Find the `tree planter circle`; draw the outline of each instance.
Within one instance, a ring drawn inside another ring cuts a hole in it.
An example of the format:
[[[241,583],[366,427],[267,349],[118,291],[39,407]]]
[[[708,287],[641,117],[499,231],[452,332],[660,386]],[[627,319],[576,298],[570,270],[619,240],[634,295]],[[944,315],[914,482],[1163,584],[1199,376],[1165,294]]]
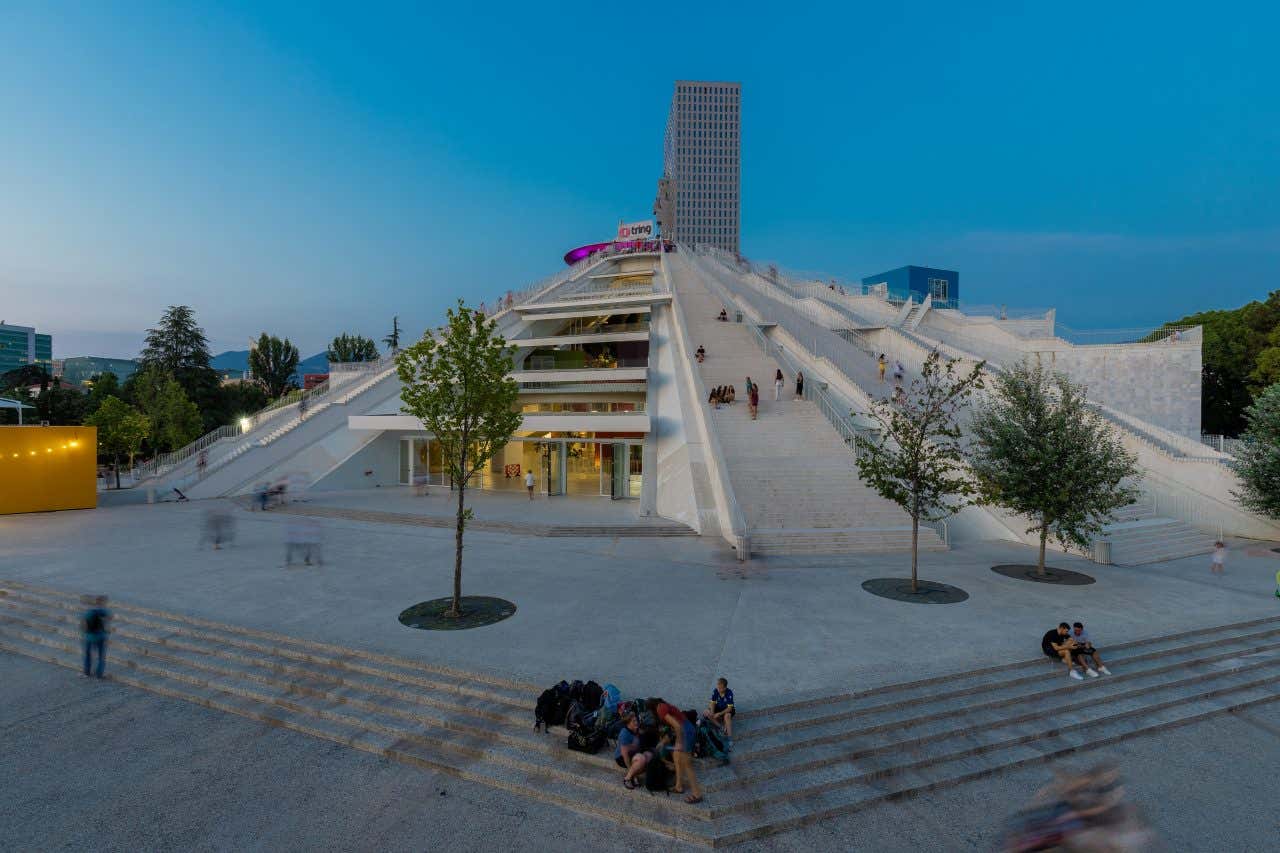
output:
[[[1003,564],[991,567],[993,572],[1012,579],[1067,586],[1084,585],[1092,584],[1096,582],[1095,578],[1085,574],[1064,569],[1046,566],[1044,576],[1038,574],[1037,565],[1019,564]]]
[[[912,592],[910,578],[876,578],[862,582],[862,588],[869,593],[896,601],[923,604],[949,604],[963,602],[969,598],[969,594],[960,588],[936,582],[921,580],[917,581],[917,590]]]
[[[504,599],[484,596],[464,596],[461,600],[461,615],[457,617],[445,616],[452,604],[452,597],[441,598],[416,604],[400,612],[399,621],[407,627],[425,630],[459,630],[487,626],[507,619],[516,612],[516,605]]]

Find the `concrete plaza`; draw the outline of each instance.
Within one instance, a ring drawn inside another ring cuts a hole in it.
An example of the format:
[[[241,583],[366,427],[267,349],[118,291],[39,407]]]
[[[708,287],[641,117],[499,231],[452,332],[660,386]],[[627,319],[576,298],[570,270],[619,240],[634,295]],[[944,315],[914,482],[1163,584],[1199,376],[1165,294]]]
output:
[[[1052,564],[1096,576],[1093,586],[1062,587],[1005,579],[989,570],[994,563],[1034,562],[1034,549],[1012,544],[986,544],[921,555],[920,576],[968,590],[970,599],[957,605],[908,605],[868,595],[859,585],[871,577],[909,575],[909,554],[757,559],[740,564],[723,541],[706,538],[557,538],[472,532],[465,538],[463,592],[508,598],[519,606],[514,618],[482,630],[428,633],[404,628],[396,619],[403,607],[451,592],[454,535],[451,529],[323,518],[325,566],[284,569],[284,544],[290,513],[251,513],[234,504],[204,501],[185,504],[136,505],[0,519],[0,576],[75,591],[99,591],[124,601],[280,633],[547,684],[575,676],[615,682],[628,693],[666,696],[683,704],[700,704],[717,676],[728,677],[743,707],[836,690],[851,690],[1033,658],[1042,632],[1061,620],[1086,622],[1100,646],[1276,614],[1274,579],[1280,556],[1261,543],[1234,542],[1225,577],[1211,577],[1205,557],[1137,567],[1099,566],[1079,558],[1053,554]],[[579,509],[571,503],[478,494],[477,520],[521,517],[530,522],[565,523]],[[230,509],[236,522],[237,541],[221,552],[199,547],[203,515],[216,505]],[[339,508],[363,506],[355,494],[301,504]],[[408,500],[402,493],[371,498],[374,507],[398,507]]]
[[[520,607],[513,619],[464,632],[419,632],[396,622],[403,606],[448,593],[452,569],[453,531],[407,523],[373,523],[341,517],[341,509],[445,511],[400,492],[318,495],[300,505],[340,512],[318,520],[326,538],[324,567],[283,567],[287,512],[252,513],[230,503],[124,504],[94,511],[0,518],[0,577],[73,591],[103,592],[123,602],[541,684],[578,676],[614,681],[628,693],[666,696],[684,705],[700,705],[716,675],[728,676],[744,710],[795,698],[853,690],[1033,658],[1040,633],[1061,619],[1085,621],[1102,645],[1275,615],[1274,578],[1280,558],[1262,543],[1234,542],[1226,577],[1211,577],[1203,557],[1135,568],[1098,566],[1057,555],[1051,563],[1095,575],[1093,586],[1056,587],[1006,579],[990,571],[991,564],[1032,560],[1032,549],[1006,545],[969,546],[923,557],[921,576],[963,587],[970,600],[950,606],[900,604],[863,593],[863,579],[907,573],[909,556],[775,559],[739,564],[723,542],[693,538],[562,538],[477,532],[468,535],[463,592],[506,596]],[[674,842],[487,788],[118,684],[89,682],[37,661],[0,653],[6,692],[3,778],[25,780],[21,790],[10,791],[0,821],[11,828],[6,845],[85,847],[95,838],[109,847],[421,849],[428,837],[461,849],[672,849]],[[1275,830],[1271,770],[1280,751],[1280,710],[1273,704],[1138,738],[1068,762],[1119,761],[1136,799],[1173,849],[1264,849]],[[1052,767],[1032,766],[899,803],[890,803],[745,845],[745,849],[991,849],[1007,817],[1051,777]],[[477,518],[555,525],[581,515],[574,503],[477,494]],[[204,513],[217,506],[232,511],[238,535],[233,545],[219,552],[198,547]],[[593,508],[606,523],[629,506],[601,501]],[[100,769],[100,784],[84,784],[84,761]]]

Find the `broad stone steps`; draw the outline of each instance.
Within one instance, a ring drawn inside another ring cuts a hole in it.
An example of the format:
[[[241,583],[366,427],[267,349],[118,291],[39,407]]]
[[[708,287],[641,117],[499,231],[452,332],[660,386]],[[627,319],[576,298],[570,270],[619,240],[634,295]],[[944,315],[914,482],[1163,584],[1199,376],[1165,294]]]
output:
[[[1267,661],[1280,650],[1280,629],[1220,643],[1171,663],[1163,653],[1149,653],[1127,657],[1117,654],[1114,661],[1107,657],[1114,674],[1081,682],[1066,677],[1062,668],[1050,670],[1047,659],[1044,673],[1030,678],[1016,678],[978,690],[954,689],[926,698],[884,702],[834,711],[823,716],[802,718],[790,723],[773,723],[763,728],[747,728],[739,741],[750,746],[751,756],[758,758],[832,743],[887,728],[893,729],[942,720],[947,721],[962,715],[1000,711],[1005,717],[1022,712],[1024,706],[1043,701],[1075,701],[1081,696],[1105,696],[1124,691],[1195,679],[1218,672],[1223,665],[1236,665],[1236,658]]]
[[[391,683],[380,685],[369,671],[341,672],[327,680],[329,665],[213,641],[181,630],[180,617],[145,616],[160,627],[130,623],[142,610],[117,603],[118,621],[108,656],[113,678],[125,683],[473,780],[545,802],[696,843],[720,846],[792,828],[881,801],[1096,744],[1104,737],[1120,739],[1184,720],[1278,697],[1280,617],[1118,645],[1108,650],[1108,661],[1127,673],[1078,684],[1066,681],[1048,662],[1022,662],[975,673],[959,673],[818,702],[794,702],[739,716],[738,752],[728,768],[702,761],[697,769],[709,792],[708,804],[692,808],[677,799],[624,791],[607,752],[590,757],[564,749],[562,731],[542,735],[499,708],[499,721],[457,704],[475,698],[449,690],[422,703],[411,692],[435,693],[403,679],[419,667],[411,662],[347,650],[348,662],[378,658]],[[0,648],[79,669],[78,608],[70,595],[0,586]],[[877,729],[822,745],[816,741],[838,733],[831,723],[860,701],[866,707],[895,705],[893,714],[878,710],[846,723],[850,729]],[[264,648],[292,652],[321,645],[254,631]],[[1168,663],[1171,650],[1196,657],[1193,665],[1177,668]],[[1056,699],[1073,686],[1079,693],[1077,708]],[[328,646],[316,659],[338,660],[337,647]],[[245,637],[231,626],[219,626],[227,640]]]
[[[478,739],[472,741],[450,734],[449,740],[433,739],[364,714],[357,716],[341,705],[323,709],[291,696],[265,702],[240,691],[230,692],[213,683],[205,684],[164,676],[117,661],[110,664],[113,681],[276,726],[297,731],[396,760],[428,768],[583,813],[650,830],[695,843],[708,844],[708,811],[684,804],[678,797],[650,797],[621,788],[617,774],[560,768],[550,762],[544,766],[502,761],[502,748]],[[25,643],[0,629],[0,650],[36,658],[74,670],[78,669],[77,656],[64,650]],[[484,749],[470,747],[478,741]]]
[[[522,725],[531,719],[528,710],[489,699],[482,700],[455,694],[440,696],[403,686],[392,686],[360,674],[299,666],[294,662],[252,657],[206,645],[202,646],[133,630],[126,623],[113,629],[110,657],[147,658],[140,666],[179,667],[185,671],[199,670],[209,676],[241,679],[267,688],[280,687],[326,699],[371,704],[377,707],[408,708],[443,727],[464,730],[482,727],[486,721]],[[32,642],[41,642],[42,637],[54,638],[63,643],[78,643],[79,633],[68,620],[54,621],[56,617],[28,612],[17,615],[6,608],[0,628]]]
[[[781,400],[773,400],[773,380],[778,364],[761,350],[749,329],[742,324],[715,321],[722,304],[701,277],[706,274],[685,258],[673,260],[672,288],[684,311],[691,343],[707,347],[707,360],[697,367],[707,387],[734,385],[739,392],[739,403],[707,411],[718,438],[734,493],[750,529],[752,550],[764,554],[807,553],[849,553],[907,549],[910,541],[875,533],[860,541],[858,530],[910,526],[902,509],[880,497],[860,480],[849,448],[812,402],[794,399],[794,376],[788,375]],[[744,379],[749,375],[762,387],[760,419],[750,420]],[[926,547],[941,548],[945,545],[930,530]],[[778,536],[779,530],[795,531],[794,535]]]
[[[922,702],[947,700],[1024,686],[1043,687],[1055,681],[1066,687],[1076,686],[1075,682],[1067,679],[1060,664],[1041,656],[1036,659],[879,687],[851,693],[823,696],[741,712],[735,719],[735,726],[743,726],[741,733],[735,731],[735,743],[749,742],[773,733],[848,719],[882,711],[921,706]],[[1171,652],[1179,652],[1184,660],[1188,655],[1211,654],[1215,649],[1234,654],[1257,645],[1266,645],[1280,637],[1280,615],[1228,625],[1186,631],[1106,646],[1100,650],[1105,660],[1130,669],[1140,662],[1167,662]],[[1110,679],[1124,679],[1124,671],[1118,670]]]
[[[540,772],[612,792],[618,780],[601,756],[587,756],[564,749],[564,736],[556,738],[533,731],[531,726],[497,728],[472,719],[427,713],[409,703],[383,697],[372,703],[352,689],[324,692],[286,681],[266,684],[212,674],[208,669],[155,659],[123,644],[113,644],[108,653],[112,669],[124,667],[139,677],[162,679],[171,684],[193,686],[313,718],[357,726],[371,731],[417,742],[474,759],[481,758],[533,772]],[[0,622],[0,643],[51,649],[74,661],[79,650],[75,641],[31,634]],[[575,767],[562,767],[565,755],[574,760]]]
[[[1257,689],[1270,690],[1280,700],[1280,678],[1273,663],[1269,673],[1247,672],[1224,674],[1198,690],[1153,703],[1145,697],[1120,699],[1104,702],[1087,714],[1053,715],[1043,719],[988,728],[954,729],[944,741],[901,742],[886,734],[871,738],[867,749],[847,756],[844,760],[807,769],[794,769],[749,786],[714,791],[712,815],[757,808],[764,802],[801,799],[806,796],[872,781],[907,770],[918,770],[1027,747],[1037,749],[1041,741],[1069,733],[1115,724],[1131,725],[1136,732],[1144,727],[1144,720],[1156,713],[1215,697]]]
[[[761,795],[763,781],[782,778],[790,789],[809,779],[831,780],[862,762],[892,759],[911,749],[923,756],[942,754],[960,742],[1005,744],[1013,733],[1021,744],[1038,738],[1046,732],[1064,732],[1083,720],[1101,721],[1111,713],[1121,714],[1185,701],[1242,683],[1280,682],[1280,643],[1264,653],[1240,654],[1179,672],[1165,671],[1144,679],[1103,678],[1090,689],[1080,689],[1074,697],[1061,697],[1051,690],[1017,704],[1007,702],[946,711],[930,702],[930,713],[914,716],[904,710],[898,719],[883,719],[858,729],[787,743],[784,737],[775,737],[770,748],[754,742],[746,760],[706,775],[708,792],[739,788]]]
[[[919,794],[1080,751],[1105,747],[1140,735],[1194,722],[1222,714],[1280,700],[1274,679],[1268,684],[1250,686],[1247,680],[1224,687],[1221,692],[1157,710],[1089,724],[1043,737],[1036,745],[1014,744],[997,749],[957,750],[955,756],[944,761],[907,762],[896,768],[878,768],[872,765],[865,779],[821,789],[786,801],[797,815],[779,819],[774,804],[751,806],[752,813],[724,815],[735,806],[718,807],[719,794],[712,802],[711,812],[717,831],[714,846],[725,846],[807,825],[822,819],[854,812],[878,802]],[[745,818],[735,828],[733,818]]]
[[[462,694],[523,707],[531,707],[542,687],[486,674],[465,672],[426,662],[414,661],[220,623],[196,617],[184,616],[130,604],[114,603],[110,606],[118,620],[137,630],[154,630],[225,645],[250,652],[281,657],[297,663],[307,663],[364,673],[413,686]],[[0,601],[9,600],[60,608],[75,620],[83,610],[76,597],[60,591],[44,589],[23,583],[4,581],[0,583]]]
[[[752,550],[764,555],[778,554],[869,553],[909,549],[911,544],[911,531],[899,529],[887,530],[871,528],[833,528],[820,529],[754,529],[752,535]],[[936,532],[927,528],[921,528],[919,536],[920,551],[939,551],[947,549]]]
[[[697,532],[687,526],[679,525],[560,525],[549,528],[545,534],[550,537],[573,537],[596,536],[625,537],[659,537],[696,536]]]

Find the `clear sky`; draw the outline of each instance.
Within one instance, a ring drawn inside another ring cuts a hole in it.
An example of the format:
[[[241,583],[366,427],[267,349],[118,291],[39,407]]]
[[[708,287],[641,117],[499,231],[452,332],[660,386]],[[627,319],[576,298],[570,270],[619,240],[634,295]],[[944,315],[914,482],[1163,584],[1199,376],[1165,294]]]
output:
[[[1212,307],[1233,307],[1280,287],[1280,15],[1273,4],[755,4],[521,4],[71,3],[0,1],[0,319],[52,332],[56,355],[136,355],[142,332],[171,302],[192,304],[217,350],[244,347],[260,330],[291,337],[309,355],[342,330],[382,338],[396,313],[414,338],[459,294],[477,302],[555,272],[567,248],[611,235],[618,220],[648,218],[661,165],[663,127],[674,78],[729,79],[743,82],[743,252],[787,267],[855,277],[911,262],[959,269],[965,302],[1059,308],[1059,320],[1079,328],[1133,327]]]

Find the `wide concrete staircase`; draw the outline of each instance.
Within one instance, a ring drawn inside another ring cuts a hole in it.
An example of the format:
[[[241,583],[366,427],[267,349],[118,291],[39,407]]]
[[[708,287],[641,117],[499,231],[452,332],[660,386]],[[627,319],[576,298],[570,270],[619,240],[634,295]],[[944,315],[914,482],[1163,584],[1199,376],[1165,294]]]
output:
[[[794,399],[794,376],[789,376],[780,401],[774,401],[774,378],[779,365],[763,352],[747,325],[715,320],[723,306],[700,279],[695,267],[673,263],[672,287],[685,315],[691,345],[705,347],[708,356],[699,367],[706,388],[734,385],[738,402],[708,412],[722,449],[733,490],[750,529],[753,554],[829,554],[907,550],[911,545],[911,523],[905,512],[870,489],[859,479],[852,450],[812,402]],[[748,411],[746,377],[761,385],[759,419],[752,422]],[[942,550],[946,547],[934,529],[922,527],[919,533],[921,550]]]
[[[113,601],[115,618],[107,659],[113,681],[501,789],[530,799],[700,845],[718,847],[795,829],[891,800],[942,788],[1280,699],[1280,616],[1172,634],[1108,647],[1103,652],[1114,675],[1078,682],[1068,680],[1060,667],[1041,658],[856,692],[826,692],[822,697],[742,710],[735,722],[735,750],[731,764],[697,762],[707,799],[700,805],[623,789],[609,750],[593,756],[567,751],[562,730],[541,734],[531,728],[537,685],[276,634]],[[77,618],[81,608],[74,593],[0,581],[0,649],[76,670],[81,666]]]
[[[1199,529],[1183,521],[1158,515],[1150,497],[1140,497],[1138,502],[1115,512],[1113,522],[1104,528],[1101,537],[1111,542],[1111,561],[1120,565],[1139,565],[1210,553],[1213,549],[1214,534]]]

